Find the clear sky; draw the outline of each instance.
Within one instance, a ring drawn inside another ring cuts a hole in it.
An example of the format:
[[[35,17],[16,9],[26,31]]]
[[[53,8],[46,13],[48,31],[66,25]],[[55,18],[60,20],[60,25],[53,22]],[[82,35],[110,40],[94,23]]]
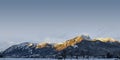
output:
[[[0,0],[0,48],[1,50],[6,48],[12,45],[17,44],[23,42],[61,42],[74,37],[78,35],[84,34],[88,34],[92,37],[112,37],[116,39],[120,39],[120,0]]]

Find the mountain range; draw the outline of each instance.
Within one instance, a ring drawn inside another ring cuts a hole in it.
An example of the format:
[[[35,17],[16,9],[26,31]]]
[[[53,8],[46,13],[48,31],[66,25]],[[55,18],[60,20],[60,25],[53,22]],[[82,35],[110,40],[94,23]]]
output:
[[[0,53],[0,57],[18,58],[92,58],[90,57],[99,58],[120,58],[120,42],[112,38],[99,38],[91,39],[90,36],[82,35],[80,36],[78,36],[74,38],[68,40],[62,43],[37,43],[25,42],[15,45],[12,46],[6,49],[5,51],[1,52]]]

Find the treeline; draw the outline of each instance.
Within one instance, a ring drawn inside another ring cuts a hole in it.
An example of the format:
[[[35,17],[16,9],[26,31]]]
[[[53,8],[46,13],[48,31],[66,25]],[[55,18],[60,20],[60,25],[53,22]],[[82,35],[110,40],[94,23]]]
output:
[[[94,54],[94,56],[90,55],[89,54],[88,50],[87,52],[83,51],[79,52],[76,52],[72,53],[74,54],[70,53],[68,55],[66,50],[63,50],[62,53],[58,54],[55,58],[62,59],[71,58],[72,60],[72,58],[76,59],[83,58],[116,58],[120,59],[120,58],[119,54],[118,56],[115,56],[109,52],[107,54],[103,55],[99,55],[95,56]]]

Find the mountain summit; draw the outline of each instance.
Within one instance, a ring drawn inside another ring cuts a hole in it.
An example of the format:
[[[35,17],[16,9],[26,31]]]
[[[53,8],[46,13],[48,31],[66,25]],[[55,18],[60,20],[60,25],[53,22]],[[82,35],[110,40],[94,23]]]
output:
[[[59,51],[64,49],[70,46],[74,46],[75,44],[79,43],[83,40],[91,40],[89,36],[83,35],[79,36],[78,36],[72,39],[66,41],[60,44],[56,44],[54,45],[55,49]]]
[[[79,36],[78,36],[74,38],[68,40],[64,42],[59,44],[59,43],[52,44],[48,43],[34,43],[26,42],[16,45],[14,45],[10,47],[1,53],[0,56],[7,57],[16,57],[29,58],[33,57],[36,58],[34,57],[45,58],[43,57],[50,58],[57,58],[62,57],[62,58],[77,57],[75,58],[80,57],[92,57],[107,58],[120,58],[120,45],[119,41],[116,40],[112,38],[98,38],[92,39],[87,35],[81,35]]]

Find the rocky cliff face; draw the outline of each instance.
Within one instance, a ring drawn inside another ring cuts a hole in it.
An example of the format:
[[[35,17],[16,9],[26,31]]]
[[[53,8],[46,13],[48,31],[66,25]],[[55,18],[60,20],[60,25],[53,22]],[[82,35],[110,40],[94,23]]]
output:
[[[60,44],[56,44],[42,43],[40,44],[27,42],[16,45],[14,45],[5,50],[2,54],[3,57],[29,57],[27,58],[31,57],[29,58],[34,57],[40,57],[45,58],[43,57],[55,58],[64,57],[62,58],[77,57],[75,58],[80,57],[94,57],[109,58],[114,58],[112,57],[116,58],[120,57],[120,43],[117,41],[111,38],[102,38],[92,39],[88,36],[83,35],[79,36],[78,36],[72,39],[66,41]]]

